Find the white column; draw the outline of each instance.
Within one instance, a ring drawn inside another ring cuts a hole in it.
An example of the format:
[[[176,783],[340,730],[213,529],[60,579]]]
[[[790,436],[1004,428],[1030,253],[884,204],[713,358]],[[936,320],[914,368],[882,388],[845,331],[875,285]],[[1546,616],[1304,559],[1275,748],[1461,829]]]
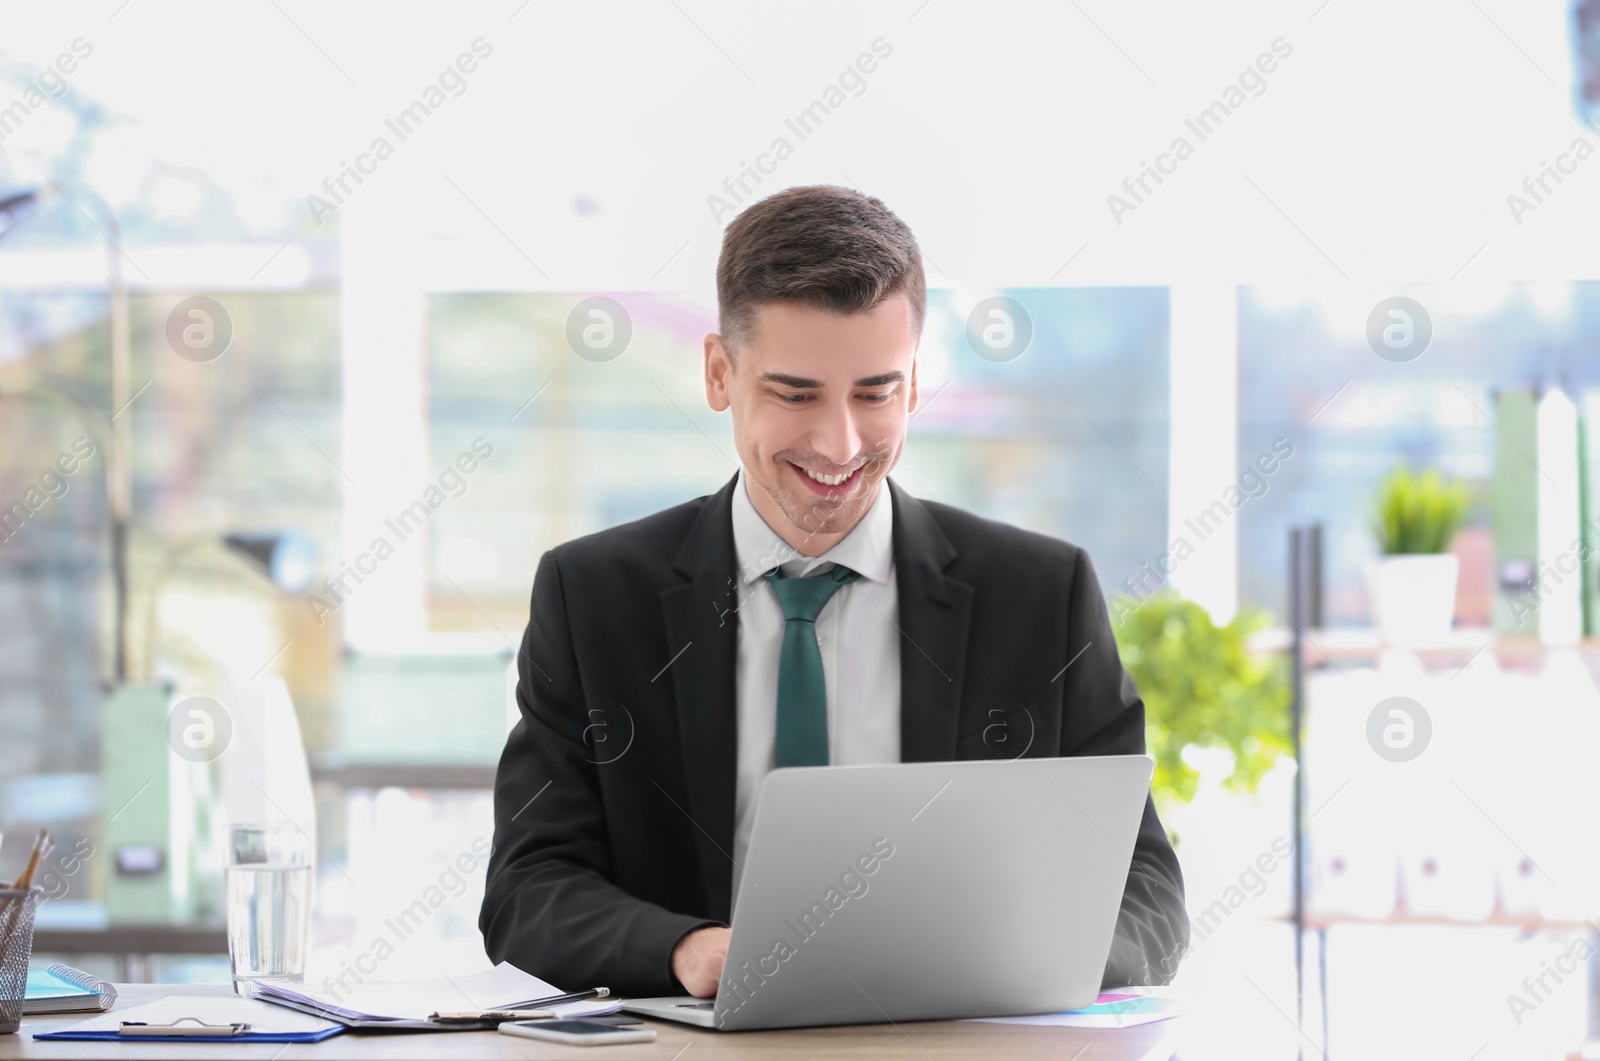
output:
[[[403,540],[387,523],[417,500],[428,479],[424,330],[425,310],[418,227],[423,197],[405,170],[397,169],[361,186],[338,210],[342,261],[343,396],[344,553],[325,566],[338,575],[341,561],[352,564],[382,537],[394,550],[357,584],[352,576],[345,583],[354,589],[341,606],[346,644],[360,651],[397,651],[423,640],[427,626],[427,525]]]
[[[1219,281],[1175,282],[1170,289],[1170,425],[1168,543],[1186,540],[1195,552],[1174,567],[1169,580],[1174,591],[1204,607],[1218,624],[1231,620],[1238,603],[1238,514],[1233,514],[1201,539],[1184,522],[1205,512],[1237,478],[1238,355],[1237,286]]]

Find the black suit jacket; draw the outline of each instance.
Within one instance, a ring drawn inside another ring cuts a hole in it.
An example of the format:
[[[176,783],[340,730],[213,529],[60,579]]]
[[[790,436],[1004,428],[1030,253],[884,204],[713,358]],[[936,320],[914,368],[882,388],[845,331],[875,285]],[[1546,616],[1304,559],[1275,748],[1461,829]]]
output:
[[[500,759],[495,792],[495,830],[480,921],[488,954],[566,988],[601,984],[632,996],[683,994],[669,966],[674,944],[695,927],[729,922],[734,871],[737,594],[731,507],[737,476],[715,494],[555,547],[540,558],[520,657],[517,699],[521,714]],[[1086,553],[1076,546],[908,495],[889,478],[901,639],[901,761],[1089,755],[1145,752],[1144,704],[1119,659],[1103,597]],[[1180,868],[1148,796],[1105,974],[1105,985],[1168,982],[1190,937]]]

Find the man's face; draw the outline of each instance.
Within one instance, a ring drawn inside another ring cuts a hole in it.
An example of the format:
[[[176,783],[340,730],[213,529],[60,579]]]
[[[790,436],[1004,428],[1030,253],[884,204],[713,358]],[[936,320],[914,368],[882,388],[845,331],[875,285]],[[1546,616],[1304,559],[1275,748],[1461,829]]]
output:
[[[909,414],[916,408],[916,334],[909,298],[898,294],[867,312],[843,315],[786,301],[760,306],[753,336],[731,362],[718,334],[705,337],[706,396],[713,411],[731,408],[736,443],[748,478],[752,502],[767,522],[804,555],[819,555],[848,533],[868,512],[881,482],[897,464],[903,448]],[[836,484],[821,482],[807,472],[829,477],[847,476]]]

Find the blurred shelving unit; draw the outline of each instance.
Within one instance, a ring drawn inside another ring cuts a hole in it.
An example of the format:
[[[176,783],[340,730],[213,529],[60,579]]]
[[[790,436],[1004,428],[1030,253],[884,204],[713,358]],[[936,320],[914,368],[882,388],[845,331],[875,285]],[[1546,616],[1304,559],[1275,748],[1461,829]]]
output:
[[[1490,647],[1499,662],[1519,665],[1541,662],[1555,648],[1532,635],[1497,635],[1486,628],[1464,628],[1453,630],[1448,639],[1432,644],[1409,646],[1395,646],[1384,641],[1376,629],[1364,627],[1328,627],[1305,630],[1301,642],[1301,654],[1306,665],[1312,667],[1341,662],[1375,660],[1387,653],[1402,652],[1414,655],[1425,667],[1436,668],[1455,663],[1462,666]],[[1295,632],[1286,626],[1259,631],[1250,640],[1250,650],[1266,654],[1291,651]],[[1600,638],[1583,638],[1571,647],[1586,657],[1600,657]]]
[[[1321,1051],[1329,1050],[1329,997],[1327,966],[1329,936],[1334,928],[1443,927],[1474,929],[1514,929],[1524,936],[1563,932],[1587,932],[1593,952],[1600,952],[1600,935],[1595,921],[1507,910],[1500,881],[1496,881],[1493,908],[1484,916],[1456,917],[1411,908],[1404,883],[1397,882],[1393,908],[1383,915],[1312,909],[1308,901],[1305,862],[1310,821],[1305,812],[1306,760],[1304,734],[1308,674],[1365,664],[1405,672],[1411,679],[1425,681],[1444,675],[1447,683],[1484,657],[1507,673],[1539,671],[1554,654],[1576,654],[1593,679],[1600,679],[1600,638],[1587,637],[1568,645],[1552,645],[1533,635],[1506,635],[1481,627],[1456,628],[1435,642],[1401,646],[1387,641],[1376,628],[1321,626],[1321,526],[1314,525],[1289,529],[1289,610],[1282,615],[1289,625],[1260,631],[1249,642],[1253,653],[1288,655],[1292,676],[1292,732],[1296,769],[1292,826],[1295,851],[1292,910],[1287,919],[1294,928],[1300,1024],[1304,1023],[1305,967],[1304,938],[1310,931],[1317,943],[1318,999],[1322,1028]],[[1600,970],[1588,963],[1587,1021],[1589,1038],[1600,1037]]]
[[[110,957],[116,965],[116,979],[120,982],[145,982],[148,976],[149,960],[152,956],[226,956],[228,952],[226,928],[219,924],[182,925],[162,924],[138,925],[109,923],[103,906],[94,903],[71,901],[52,901],[41,906],[33,944],[34,956],[61,956],[73,961],[88,955]]]

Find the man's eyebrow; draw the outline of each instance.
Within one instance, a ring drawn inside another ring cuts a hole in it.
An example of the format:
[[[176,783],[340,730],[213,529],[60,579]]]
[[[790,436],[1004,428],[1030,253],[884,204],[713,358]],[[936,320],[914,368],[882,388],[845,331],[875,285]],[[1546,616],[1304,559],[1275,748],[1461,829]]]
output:
[[[771,382],[798,389],[815,389],[823,386],[821,381],[774,372],[764,372],[758,378],[764,382]],[[875,387],[903,381],[905,377],[901,371],[894,371],[874,376],[858,379],[854,385],[858,387]]]

